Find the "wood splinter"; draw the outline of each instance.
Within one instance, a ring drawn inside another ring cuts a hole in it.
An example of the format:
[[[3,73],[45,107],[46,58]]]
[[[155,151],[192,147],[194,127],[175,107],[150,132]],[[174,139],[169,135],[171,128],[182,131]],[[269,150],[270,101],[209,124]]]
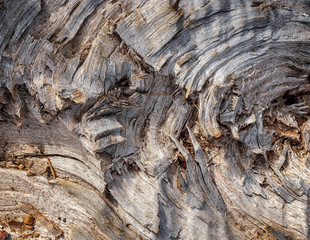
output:
[[[56,179],[56,176],[55,171],[53,167],[49,158],[47,156],[47,160],[49,167],[50,168],[53,179]]]

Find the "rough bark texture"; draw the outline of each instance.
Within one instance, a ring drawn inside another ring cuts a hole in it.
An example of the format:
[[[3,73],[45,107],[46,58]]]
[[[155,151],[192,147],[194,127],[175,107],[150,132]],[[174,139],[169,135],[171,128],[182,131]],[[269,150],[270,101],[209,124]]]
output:
[[[235,239],[310,239],[310,108],[310,0],[160,0],[0,0],[0,224],[12,239],[39,237],[41,239]]]

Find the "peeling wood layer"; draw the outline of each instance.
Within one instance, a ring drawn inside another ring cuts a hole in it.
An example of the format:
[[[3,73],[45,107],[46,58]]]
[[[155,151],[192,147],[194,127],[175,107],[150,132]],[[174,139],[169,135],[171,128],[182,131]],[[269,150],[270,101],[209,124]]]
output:
[[[245,0],[181,0],[139,1],[63,0],[2,0],[0,4],[0,213],[1,237],[8,234],[14,239],[34,238],[93,239],[310,239],[309,213],[310,191],[309,151],[310,131],[310,6],[307,0]],[[34,218],[31,224],[25,224],[26,216]]]

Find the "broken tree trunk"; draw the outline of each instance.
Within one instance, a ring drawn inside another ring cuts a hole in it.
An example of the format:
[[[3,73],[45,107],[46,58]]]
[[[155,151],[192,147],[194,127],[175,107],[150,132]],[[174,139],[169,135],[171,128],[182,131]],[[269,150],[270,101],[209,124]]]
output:
[[[310,153],[310,76],[310,1],[306,0],[113,0],[0,0],[0,226],[14,239],[37,237],[41,239],[301,239],[310,239]]]

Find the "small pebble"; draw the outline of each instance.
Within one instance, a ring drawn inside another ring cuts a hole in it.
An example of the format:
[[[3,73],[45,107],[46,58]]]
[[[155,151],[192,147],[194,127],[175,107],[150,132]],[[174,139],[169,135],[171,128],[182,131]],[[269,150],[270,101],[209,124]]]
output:
[[[27,225],[32,225],[34,222],[34,217],[29,215],[25,215],[27,216],[23,216],[23,223]]]

